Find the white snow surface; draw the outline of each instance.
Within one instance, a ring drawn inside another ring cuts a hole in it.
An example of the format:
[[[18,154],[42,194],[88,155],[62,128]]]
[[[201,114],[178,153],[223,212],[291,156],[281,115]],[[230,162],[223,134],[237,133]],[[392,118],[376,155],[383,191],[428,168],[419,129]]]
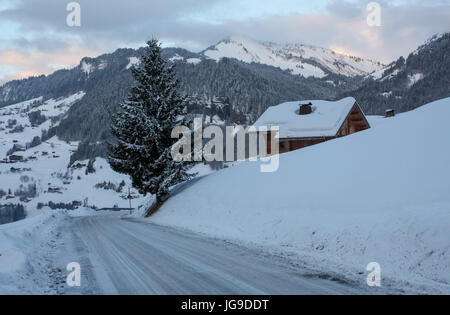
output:
[[[183,60],[186,59],[178,54],[175,54],[173,57],[169,58],[169,61],[172,62]]]
[[[199,64],[202,60],[199,58],[188,58],[186,59],[178,54],[175,54],[173,57],[169,58],[170,63],[171,62],[184,61],[187,63],[195,65]]]
[[[409,75],[408,78],[408,85],[409,89],[411,87],[424,78],[424,74],[422,73],[414,73],[416,74]]]
[[[16,144],[23,146],[37,136],[41,136],[42,131],[58,124],[58,117],[63,117],[74,103],[82,99],[85,93],[81,91],[67,97],[56,100],[51,99],[44,102],[41,98],[5,107],[0,110],[0,162],[0,190],[7,192],[11,189],[12,195],[0,197],[0,204],[12,203],[16,204],[21,202],[15,192],[32,184],[36,184],[37,196],[22,203],[25,205],[28,217],[37,215],[48,207],[41,210],[37,210],[38,203],[46,204],[51,201],[55,203],[70,203],[74,201],[83,202],[87,199],[88,205],[100,208],[112,208],[116,206],[120,208],[129,208],[129,201],[126,197],[130,187],[132,195],[136,198],[132,202],[132,208],[141,202],[142,196],[131,187],[131,182],[128,176],[114,172],[105,159],[97,158],[94,164],[95,173],[86,174],[86,167],[89,161],[78,161],[73,164],[80,164],[79,168],[68,168],[71,154],[79,147],[77,142],[66,142],[54,137],[35,147],[13,154],[24,157],[24,161],[13,163],[4,163],[3,158],[7,158],[6,153]],[[27,114],[38,110],[48,119],[39,126],[32,127]],[[11,129],[6,127],[9,120],[17,120],[17,125],[22,125],[25,129],[20,133],[10,133]],[[96,186],[105,182],[110,183],[118,187],[122,181],[126,183],[121,192]],[[50,192],[50,188],[59,190],[57,192]],[[52,118],[57,120],[52,123]],[[14,172],[11,168],[17,169]]]
[[[136,57],[129,57],[129,62],[127,66],[126,65],[126,69],[130,69],[132,67],[136,65],[139,65],[140,63],[140,59]]]
[[[185,61],[188,63],[196,65],[202,61],[201,59],[197,58],[189,58]]]
[[[244,36],[232,36],[227,40],[219,42],[218,44],[204,51],[203,55],[217,61],[225,57],[230,58],[234,58],[247,63],[259,63],[277,67],[283,70],[289,70],[294,74],[298,74],[307,77],[311,77],[324,78],[326,74],[317,64],[332,72],[349,76],[366,75],[372,72],[382,69],[384,65],[380,63],[356,57],[340,54],[328,49],[306,45],[294,44],[283,45],[274,43],[264,42],[257,41]]]
[[[380,79],[381,82],[383,82],[387,80],[390,80],[396,77],[400,72],[400,71],[401,70],[397,69],[395,70],[391,73]]]
[[[89,76],[92,71],[94,70],[94,66],[91,64],[84,61],[81,64],[81,68],[83,72],[87,74]]]
[[[366,271],[366,265],[377,261],[382,267],[382,284],[416,288],[422,292],[450,293],[450,103],[450,97],[393,118],[368,117],[373,128],[356,134],[286,154],[280,156],[280,169],[274,173],[260,173],[259,163],[246,162],[203,178],[171,198],[150,220],[159,224],[174,226],[238,241],[252,243],[297,255],[301,261],[308,261],[315,266],[339,271],[351,278]]]
[[[46,211],[32,218],[4,225],[0,225],[0,294],[21,294],[26,293],[18,289],[25,287],[33,287],[32,281],[29,281],[23,276],[28,267],[27,265],[29,256],[36,253],[34,252],[40,248],[42,238],[50,239],[48,234],[54,220],[58,214]],[[39,259],[39,263],[44,263],[43,260]],[[37,274],[35,279],[40,278]]]
[[[357,101],[353,98],[349,97],[335,102],[319,100],[310,100],[284,103],[276,106],[269,107],[263,115],[255,122],[254,127],[266,127],[269,129],[272,127],[280,127],[279,138],[293,138],[316,137],[322,137],[335,136],[339,130],[352,108]],[[298,115],[300,104],[308,104],[312,102],[313,113],[306,115]]]
[[[369,75],[364,78],[370,78],[370,77],[381,82],[388,80],[390,80],[394,78],[400,73],[400,69],[396,69],[389,74],[385,76],[383,76],[386,71],[391,70],[394,66],[395,68],[395,63],[392,63],[386,67],[379,70],[375,71]]]
[[[82,273],[82,289],[71,289],[65,283],[67,274],[66,267],[68,263],[77,261],[84,264],[88,254],[83,247],[76,243],[76,238],[68,223],[72,217],[81,217],[102,215],[86,207],[72,211],[56,210],[58,211],[44,210],[34,217],[4,225],[0,225],[0,294],[89,294],[96,293],[90,276],[85,269]],[[116,213],[121,216],[124,213]]]
[[[101,60],[97,67],[96,65],[87,62],[83,60],[80,66],[82,71],[88,76],[96,70],[103,70],[107,68],[108,64],[105,60]]]

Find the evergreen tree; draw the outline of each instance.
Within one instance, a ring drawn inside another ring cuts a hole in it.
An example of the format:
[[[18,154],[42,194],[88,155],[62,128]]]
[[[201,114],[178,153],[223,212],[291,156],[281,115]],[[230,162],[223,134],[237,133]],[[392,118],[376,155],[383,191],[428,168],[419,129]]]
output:
[[[141,57],[141,63],[138,67],[132,68],[132,72],[135,82],[126,101],[120,105],[120,109],[113,119],[112,126],[112,133],[117,141],[109,147],[109,163],[115,171],[130,175],[134,186],[142,194],[150,193],[155,195],[158,203],[164,202],[169,195],[169,188],[174,185],[190,178],[186,171],[187,165],[181,162],[175,162],[171,155],[171,149],[176,140],[171,138],[172,129],[182,123],[179,118],[184,112],[184,98],[179,95],[179,83],[175,76],[174,69],[161,56],[161,49],[157,40],[152,40],[147,43],[146,53]]]
[[[87,175],[95,173],[96,171],[94,167],[94,164],[96,159],[95,158],[91,158],[93,159],[90,159],[86,168],[85,175]]]

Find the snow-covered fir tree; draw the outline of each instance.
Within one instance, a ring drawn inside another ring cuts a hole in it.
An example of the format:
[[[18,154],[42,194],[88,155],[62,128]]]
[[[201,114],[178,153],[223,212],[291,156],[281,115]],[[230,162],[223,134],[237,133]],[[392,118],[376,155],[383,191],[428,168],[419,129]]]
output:
[[[175,76],[173,66],[169,66],[161,56],[161,49],[157,40],[150,40],[146,52],[142,57],[140,65],[132,69],[135,85],[131,90],[127,100],[122,104],[112,123],[112,132],[116,139],[115,143],[109,146],[109,163],[115,171],[130,175],[134,186],[142,194],[150,193],[156,196],[157,203],[163,202],[169,195],[169,188],[174,185],[190,178],[186,172],[187,168],[186,163],[173,161],[171,154],[171,149],[176,140],[171,138],[172,129],[181,124],[179,118],[184,112],[184,99],[179,92],[179,83]]]

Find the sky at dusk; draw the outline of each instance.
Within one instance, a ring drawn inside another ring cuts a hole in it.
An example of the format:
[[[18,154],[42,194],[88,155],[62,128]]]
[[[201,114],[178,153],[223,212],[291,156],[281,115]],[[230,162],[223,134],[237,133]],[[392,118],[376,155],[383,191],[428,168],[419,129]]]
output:
[[[373,59],[388,63],[403,55],[407,55],[434,34],[450,31],[450,0],[409,1],[405,0],[387,1],[378,1],[381,7],[381,27],[372,27],[367,24],[367,5],[370,1],[355,0],[351,1],[319,0],[312,1],[288,0],[170,0],[163,1],[147,0],[108,1],[104,0],[78,0],[81,10],[81,27],[69,27],[66,22],[68,0],[0,0],[0,84],[9,80],[41,74],[48,74],[58,69],[76,66],[83,56],[94,57],[103,53],[111,52],[118,48],[129,47],[137,48],[153,37],[161,39],[164,46],[176,46],[198,52],[231,35],[243,35],[258,40],[286,43],[301,43],[330,48],[340,52]]]

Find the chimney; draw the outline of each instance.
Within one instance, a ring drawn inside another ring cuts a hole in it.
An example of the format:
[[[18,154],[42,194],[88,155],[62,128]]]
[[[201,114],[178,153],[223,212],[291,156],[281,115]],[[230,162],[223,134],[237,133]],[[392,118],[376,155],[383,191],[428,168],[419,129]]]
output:
[[[387,109],[389,110],[386,110],[385,114],[385,118],[395,117],[395,110],[391,109]]]
[[[311,102],[307,104],[300,104],[299,115],[308,115],[312,113],[312,104]]]

